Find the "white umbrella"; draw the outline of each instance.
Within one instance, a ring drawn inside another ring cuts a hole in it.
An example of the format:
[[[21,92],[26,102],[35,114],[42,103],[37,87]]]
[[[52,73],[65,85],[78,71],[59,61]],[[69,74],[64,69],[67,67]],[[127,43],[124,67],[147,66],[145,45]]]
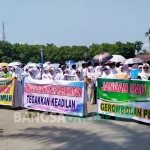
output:
[[[35,63],[31,63],[26,66],[30,67],[36,67],[38,65]]]
[[[43,66],[44,68],[50,65],[52,63],[49,62],[47,62],[43,64]]]
[[[126,59],[121,55],[111,55],[114,57],[108,61],[115,62],[124,62]]]
[[[145,62],[140,58],[129,58],[131,59],[127,59],[122,63],[125,64],[132,64]]]
[[[8,64],[9,67],[22,65],[22,63],[18,62],[12,62]]]

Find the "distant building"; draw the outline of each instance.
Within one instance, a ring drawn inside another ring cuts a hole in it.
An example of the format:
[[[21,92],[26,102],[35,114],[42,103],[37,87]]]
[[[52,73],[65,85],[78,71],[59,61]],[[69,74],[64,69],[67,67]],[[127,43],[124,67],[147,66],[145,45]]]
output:
[[[138,56],[137,54],[135,58],[140,58],[144,60],[145,61],[150,61],[150,54],[139,54]]]

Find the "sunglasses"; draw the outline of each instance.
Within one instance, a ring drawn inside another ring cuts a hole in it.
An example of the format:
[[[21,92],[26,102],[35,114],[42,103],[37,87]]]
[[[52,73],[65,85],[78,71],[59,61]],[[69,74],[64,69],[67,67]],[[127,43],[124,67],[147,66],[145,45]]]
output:
[[[138,68],[141,69],[142,69],[142,67]]]
[[[77,72],[75,73],[79,73],[81,72]]]
[[[106,68],[104,68],[104,70],[109,70]]]
[[[148,67],[143,67],[143,69],[148,69]]]

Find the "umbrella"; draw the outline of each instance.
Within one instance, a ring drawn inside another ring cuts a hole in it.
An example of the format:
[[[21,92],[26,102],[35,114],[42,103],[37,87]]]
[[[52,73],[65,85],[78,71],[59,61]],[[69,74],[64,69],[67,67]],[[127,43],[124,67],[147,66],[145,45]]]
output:
[[[1,68],[3,66],[8,66],[8,63],[0,63]]]
[[[26,66],[30,67],[36,67],[38,65],[35,63],[31,63]]]
[[[114,57],[108,61],[115,62],[124,62],[126,59],[121,55],[111,55]]]
[[[104,52],[105,53],[96,54],[98,55],[94,56],[93,60],[94,62],[95,63],[106,62],[112,58],[114,57],[108,53]]]
[[[19,62],[12,62],[8,64],[9,67],[14,66],[19,66],[23,64]]]
[[[126,59],[123,63],[124,64],[132,64],[145,62],[140,58],[128,58],[130,59]]]
[[[43,67],[46,67],[50,65],[52,63],[49,62],[47,62],[43,64]]]

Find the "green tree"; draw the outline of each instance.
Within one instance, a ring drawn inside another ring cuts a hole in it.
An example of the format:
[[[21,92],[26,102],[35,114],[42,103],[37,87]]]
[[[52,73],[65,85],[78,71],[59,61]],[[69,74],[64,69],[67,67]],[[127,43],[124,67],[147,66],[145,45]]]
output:
[[[150,52],[150,30],[149,28],[148,32],[145,33],[145,36],[149,38],[149,54]]]
[[[143,43],[142,41],[136,41],[135,44],[135,50],[137,50],[138,55],[140,51],[141,51]]]

